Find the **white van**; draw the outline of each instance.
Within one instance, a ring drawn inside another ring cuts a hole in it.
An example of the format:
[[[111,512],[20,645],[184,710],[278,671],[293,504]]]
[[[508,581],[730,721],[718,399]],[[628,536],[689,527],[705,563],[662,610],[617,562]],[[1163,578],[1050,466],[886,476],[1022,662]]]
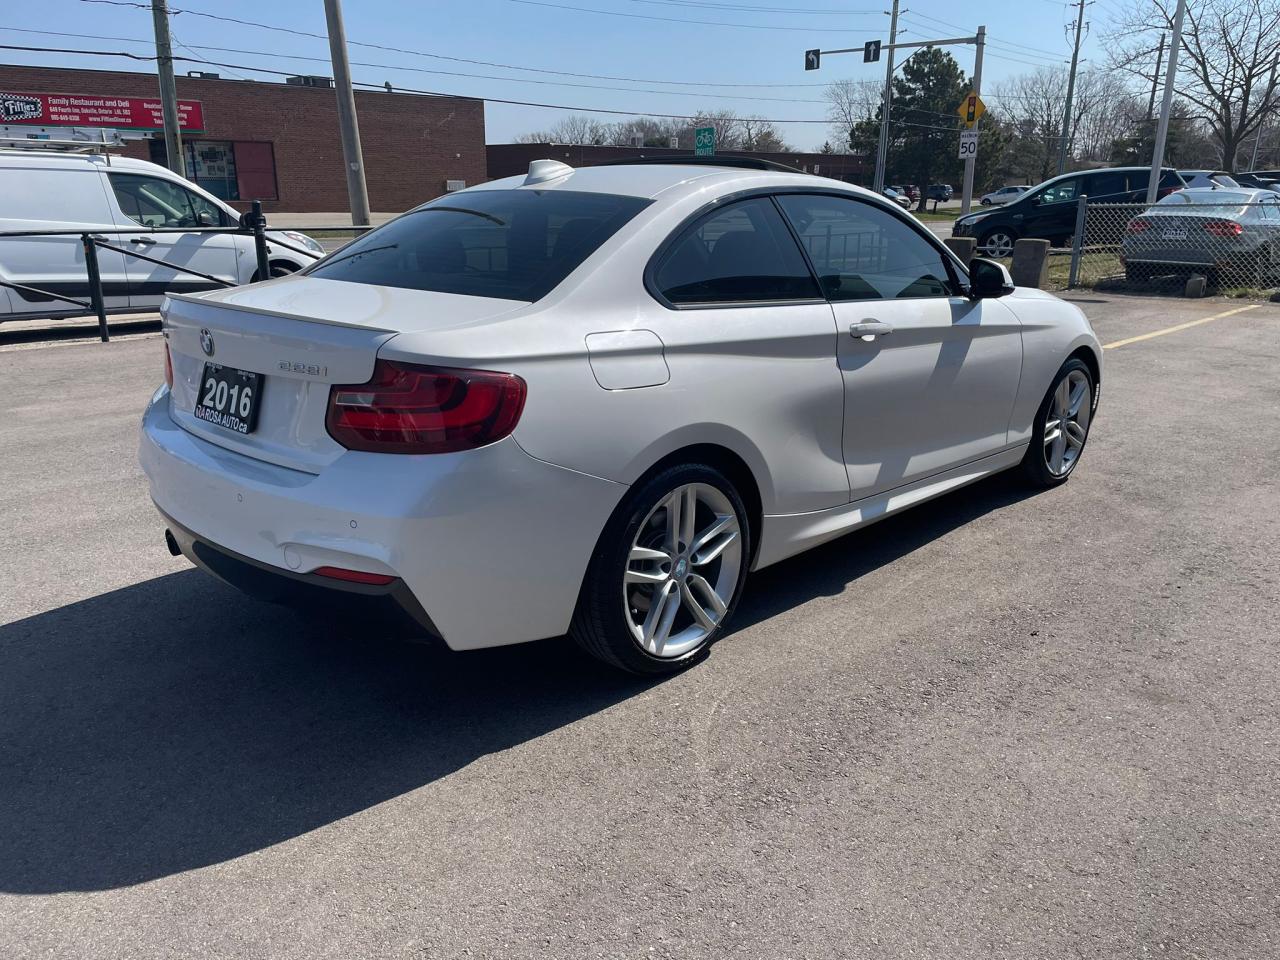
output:
[[[14,231],[86,231],[108,242],[239,285],[259,278],[252,234],[174,232],[177,227],[237,227],[241,215],[227,204],[160,165],[136,159],[15,149],[0,151],[0,280],[87,301],[89,294],[84,252],[79,235],[10,237],[2,234]],[[99,247],[97,253],[107,311],[156,310],[166,292],[189,292],[217,288],[218,283]],[[0,320],[85,314],[83,308],[29,291],[0,286]],[[268,232],[272,276],[299,270],[324,254],[323,247],[302,233]],[[155,233],[111,234],[109,230],[151,228]],[[311,256],[280,246],[281,242],[312,251]]]

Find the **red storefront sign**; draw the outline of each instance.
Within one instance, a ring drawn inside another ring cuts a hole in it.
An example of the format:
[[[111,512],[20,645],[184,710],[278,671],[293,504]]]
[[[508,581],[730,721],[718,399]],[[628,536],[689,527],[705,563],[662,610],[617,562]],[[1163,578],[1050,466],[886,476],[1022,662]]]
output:
[[[49,126],[77,126],[137,129],[163,129],[162,107],[159,97],[152,98],[63,94],[25,93],[0,91],[0,124],[23,124]],[[198,132],[204,129],[201,101],[178,100],[180,128],[185,131]]]

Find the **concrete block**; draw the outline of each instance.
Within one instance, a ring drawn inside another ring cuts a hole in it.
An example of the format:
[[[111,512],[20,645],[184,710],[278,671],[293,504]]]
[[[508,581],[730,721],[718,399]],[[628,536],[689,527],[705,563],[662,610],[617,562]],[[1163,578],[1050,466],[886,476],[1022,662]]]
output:
[[[1207,285],[1207,277],[1197,274],[1193,274],[1187,279],[1184,291],[1184,296],[1190,298],[1199,298],[1205,296]]]
[[[1046,288],[1050,241],[1041,239],[1020,239],[1015,242],[1010,272],[1015,286],[1034,287],[1042,289]]]
[[[976,239],[971,237],[953,237],[944,238],[944,244],[953,251],[960,260],[967,266],[974,256],[976,249]]]

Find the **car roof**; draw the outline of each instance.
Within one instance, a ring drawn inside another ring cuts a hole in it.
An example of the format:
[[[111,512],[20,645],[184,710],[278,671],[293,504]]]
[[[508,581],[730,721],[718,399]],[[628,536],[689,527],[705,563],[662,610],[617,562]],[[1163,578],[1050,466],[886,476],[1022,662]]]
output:
[[[123,171],[169,174],[167,168],[151,162],[131,157],[121,156],[108,157],[101,154],[87,154],[65,153],[19,148],[0,149],[0,164],[30,168],[60,169],[89,166]]]
[[[574,168],[562,164],[565,171],[549,179],[527,182],[529,175],[524,174],[479,184],[467,191],[515,189],[556,190],[603,193],[652,199],[670,191],[721,188],[725,190],[776,187],[807,187],[815,189],[835,189],[872,198],[877,197],[872,191],[840,181],[805,173],[712,166],[707,164],[676,163],[615,164]]]

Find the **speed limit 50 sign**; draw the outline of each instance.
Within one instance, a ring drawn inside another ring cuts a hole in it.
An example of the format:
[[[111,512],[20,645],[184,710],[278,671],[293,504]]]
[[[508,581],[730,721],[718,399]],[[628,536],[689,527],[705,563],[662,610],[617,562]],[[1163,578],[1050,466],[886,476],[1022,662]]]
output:
[[[960,159],[965,160],[976,158],[979,132],[976,130],[960,130],[959,150],[958,155]]]

